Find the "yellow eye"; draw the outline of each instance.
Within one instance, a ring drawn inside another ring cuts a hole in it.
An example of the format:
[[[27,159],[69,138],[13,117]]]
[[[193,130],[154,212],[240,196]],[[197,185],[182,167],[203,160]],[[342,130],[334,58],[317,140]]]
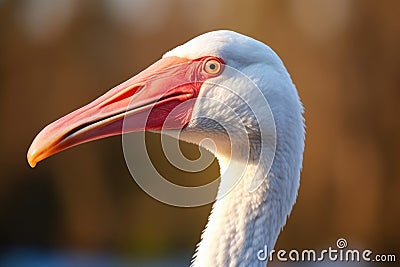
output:
[[[204,69],[208,74],[215,75],[219,73],[221,69],[221,63],[217,60],[213,59],[209,59],[211,60],[206,61],[204,65]]]

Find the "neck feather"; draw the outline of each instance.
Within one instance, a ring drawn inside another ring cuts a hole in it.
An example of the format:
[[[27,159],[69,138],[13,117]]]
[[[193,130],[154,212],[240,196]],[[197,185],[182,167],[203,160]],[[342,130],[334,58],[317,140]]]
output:
[[[226,195],[220,198],[215,202],[206,227],[202,235],[202,239],[198,245],[194,258],[192,266],[265,266],[266,262],[257,260],[257,252],[267,246],[268,250],[272,250],[274,246],[279,233],[285,222],[292,205],[290,205],[289,211],[282,207],[287,206],[280,202],[286,200],[278,196],[279,189],[277,184],[273,181],[277,175],[281,176],[281,173],[272,174],[274,170],[272,170],[261,186],[254,192],[249,192],[250,184],[254,177],[256,165],[249,164],[242,178],[234,188]],[[230,161],[222,156],[217,157],[221,168],[221,183],[227,178],[223,175]],[[260,171],[256,175],[268,175]],[[233,164],[240,164],[239,161]]]

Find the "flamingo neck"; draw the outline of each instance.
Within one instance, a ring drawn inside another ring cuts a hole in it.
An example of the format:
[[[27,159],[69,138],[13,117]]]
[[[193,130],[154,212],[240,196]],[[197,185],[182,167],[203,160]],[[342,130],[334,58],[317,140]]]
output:
[[[267,262],[258,260],[257,256],[257,252],[267,246],[268,250],[272,250],[274,246],[281,229],[285,223],[288,212],[286,208],[282,208],[284,199],[278,195],[279,190],[272,188],[277,185],[273,180],[276,175],[283,175],[261,172],[257,172],[257,175],[268,175],[261,186],[254,192],[249,192],[249,186],[254,177],[256,165],[249,164],[242,178],[234,188],[226,195],[215,202],[206,227],[202,235],[202,238],[197,248],[192,265],[193,267],[202,266],[265,266]],[[224,173],[230,161],[220,155],[218,158],[221,170],[221,187],[225,178]],[[240,162],[233,163],[240,165]]]

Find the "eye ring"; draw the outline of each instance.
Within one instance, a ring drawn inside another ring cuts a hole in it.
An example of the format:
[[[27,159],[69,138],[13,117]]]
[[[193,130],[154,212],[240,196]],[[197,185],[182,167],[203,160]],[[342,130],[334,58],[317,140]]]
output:
[[[220,73],[221,69],[222,69],[221,64],[218,60],[212,58],[205,61],[204,66],[204,71],[209,74],[212,75],[216,75]]]

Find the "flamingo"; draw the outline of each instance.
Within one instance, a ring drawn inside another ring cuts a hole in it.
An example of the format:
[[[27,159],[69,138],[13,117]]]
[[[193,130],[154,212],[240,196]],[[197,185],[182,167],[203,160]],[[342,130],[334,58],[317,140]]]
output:
[[[203,34],[165,53],[162,58],[138,74],[86,105],[46,126],[34,139],[27,153],[28,162],[32,168],[40,161],[67,148],[86,142],[127,132],[148,131],[179,131],[182,140],[204,146],[214,153],[219,162],[221,174],[221,183],[216,200],[191,262],[191,266],[264,266],[268,263],[256,256],[261,252],[268,253],[272,250],[296,200],[300,182],[305,136],[303,109],[298,93],[282,61],[270,47],[250,37],[229,30],[218,30]],[[241,176],[235,170],[227,172],[231,163],[235,166],[245,162]],[[272,120],[266,115],[258,121],[254,113],[272,114]],[[224,184],[232,184],[222,197],[221,189]],[[212,138],[213,147],[201,141],[205,138]],[[242,82],[241,75],[248,78],[250,83]],[[234,112],[227,112],[225,105],[231,107]],[[264,149],[275,154],[262,154]],[[251,188],[252,181],[257,181],[257,186]],[[229,88],[222,93],[219,88]],[[241,123],[245,133],[238,128]]]

